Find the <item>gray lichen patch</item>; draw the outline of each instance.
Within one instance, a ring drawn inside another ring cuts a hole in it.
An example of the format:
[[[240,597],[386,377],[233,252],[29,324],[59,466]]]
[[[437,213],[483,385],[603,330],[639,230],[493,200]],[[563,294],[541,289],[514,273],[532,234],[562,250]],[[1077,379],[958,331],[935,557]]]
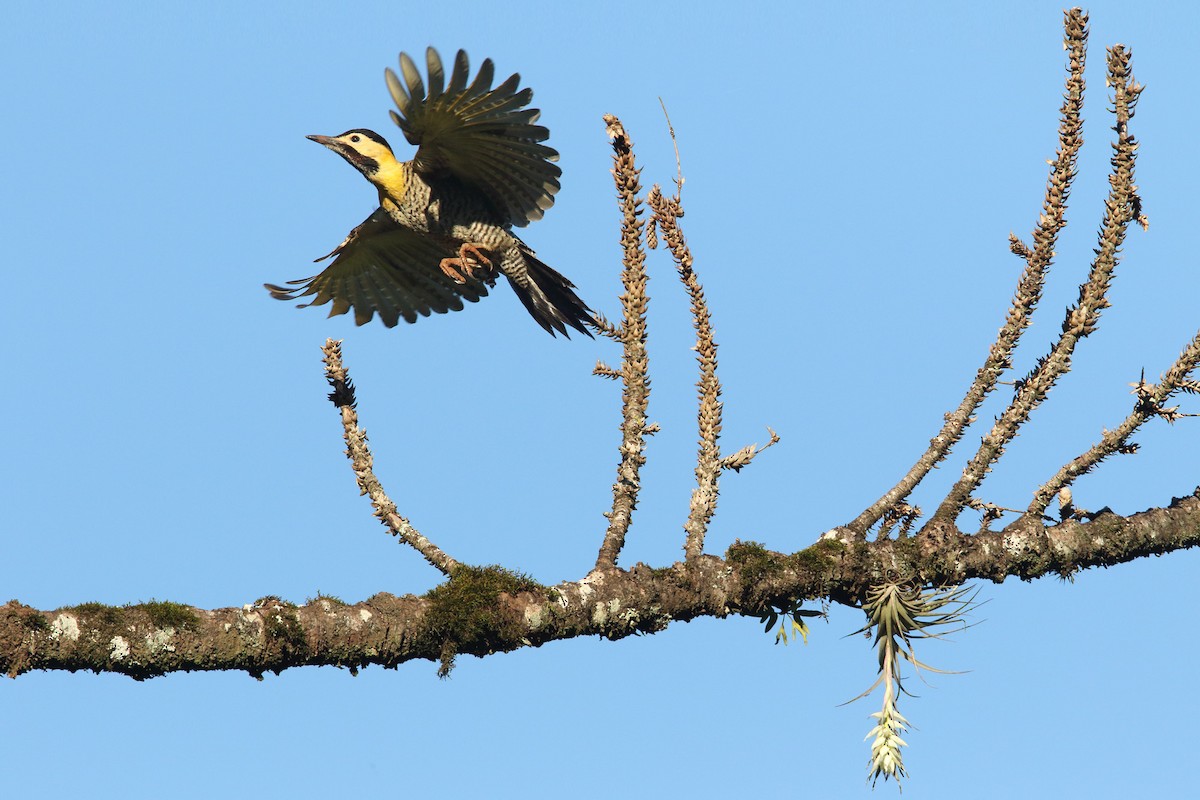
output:
[[[50,635],[51,639],[56,641],[64,638],[70,641],[75,641],[79,639],[80,635],[80,628],[77,619],[70,615],[64,614],[60,614],[51,622],[50,629]]]
[[[114,636],[109,643],[109,656],[112,661],[119,662],[128,658],[131,651],[128,641],[123,636]]]
[[[173,641],[175,634],[175,629],[172,627],[161,629],[156,629],[152,631],[145,636],[145,641],[147,649],[153,654],[157,654],[163,652],[175,652],[175,647]]]

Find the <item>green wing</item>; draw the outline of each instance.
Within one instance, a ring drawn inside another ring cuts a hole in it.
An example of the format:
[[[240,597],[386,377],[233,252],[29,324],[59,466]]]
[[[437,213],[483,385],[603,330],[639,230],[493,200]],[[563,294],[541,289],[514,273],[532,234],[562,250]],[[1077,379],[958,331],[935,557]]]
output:
[[[521,227],[541,217],[554,201],[561,174],[556,150],[542,144],[550,135],[546,128],[535,124],[541,111],[525,108],[532,98],[532,89],[518,90],[519,75],[515,74],[493,89],[494,67],[490,59],[484,61],[475,79],[468,83],[470,75],[467,54],[459,49],[447,85],[442,60],[434,48],[428,48],[425,55],[429,78],[428,91],[413,60],[405,53],[399,54],[402,79],[389,68],[385,73],[388,86],[399,112],[389,112],[410,143],[418,146],[413,167],[431,182],[446,174],[480,190],[506,222]]]
[[[324,271],[313,277],[289,282],[287,287],[264,284],[273,297],[283,300],[293,300],[316,295],[301,307],[333,303],[329,316],[343,314],[353,308],[356,325],[367,324],[376,312],[387,327],[394,327],[401,318],[412,324],[419,316],[462,310],[464,301],[475,302],[487,294],[487,284],[474,278],[458,285],[443,273],[439,266],[441,259],[457,257],[457,247],[453,242],[398,226],[383,209],[377,209],[368,219],[354,229],[339,247],[318,261],[334,256],[334,260]]]

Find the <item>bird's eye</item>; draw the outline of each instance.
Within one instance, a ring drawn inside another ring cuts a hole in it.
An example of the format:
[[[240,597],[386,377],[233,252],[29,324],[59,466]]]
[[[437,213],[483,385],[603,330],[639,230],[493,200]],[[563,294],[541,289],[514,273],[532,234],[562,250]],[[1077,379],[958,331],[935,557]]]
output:
[[[354,135],[350,137],[350,141],[356,143],[360,141],[361,137],[358,135]]]

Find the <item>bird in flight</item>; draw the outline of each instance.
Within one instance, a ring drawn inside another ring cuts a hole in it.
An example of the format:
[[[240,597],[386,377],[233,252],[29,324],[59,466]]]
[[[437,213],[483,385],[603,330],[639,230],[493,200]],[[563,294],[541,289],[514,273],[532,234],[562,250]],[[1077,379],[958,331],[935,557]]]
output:
[[[353,129],[337,136],[307,136],[342,156],[378,189],[379,207],[328,255],[316,260],[334,259],[319,275],[282,285],[264,284],[274,298],[286,300],[313,297],[303,306],[331,303],[330,317],[353,309],[356,325],[368,323],[376,312],[386,326],[463,308],[463,301],[476,302],[502,273],[535,321],[548,332],[568,335],[568,327],[591,337],[592,314],[568,279],[538,259],[533,250],[511,231],[543,217],[559,188],[558,152],[544,144],[550,132],[536,123],[541,111],[526,107],[532,98],[532,89],[520,89],[517,73],[493,88],[494,66],[487,58],[472,81],[466,52],[458,50],[448,81],[441,58],[434,48],[426,49],[428,88],[410,56],[400,53],[400,76],[388,68],[384,76],[398,110],[389,112],[409,143],[418,147],[411,161],[398,161],[385,138],[368,129]]]

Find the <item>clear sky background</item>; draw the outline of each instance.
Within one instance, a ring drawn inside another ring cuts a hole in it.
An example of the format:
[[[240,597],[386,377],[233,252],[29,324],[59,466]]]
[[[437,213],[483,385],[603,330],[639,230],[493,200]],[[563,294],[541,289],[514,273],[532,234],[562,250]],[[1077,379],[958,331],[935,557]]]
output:
[[[384,532],[355,488],[321,370],[319,345],[342,337],[382,481],[413,524],[462,561],[521,569],[546,584],[581,578],[596,558],[617,457],[620,387],[589,375],[596,359],[618,360],[611,342],[550,339],[504,286],[466,311],[390,330],[271,301],[260,284],[301,277],[374,207],[374,191],[343,161],[302,137],[371,126],[400,146],[381,72],[403,51],[463,49],[532,85],[565,174],[556,206],[525,237],[598,310],[617,316],[618,227],[602,113],[618,113],[635,139],[646,185],[672,179],[676,165],[657,97],[667,101],[683,158],[687,233],[715,315],[726,401],[725,445],[730,452],[776,428],[784,440],[740,475],[727,474],[707,549],[720,554],[737,537],[792,552],[854,516],[902,475],[961,397],[1002,320],[1021,264],[1006,248],[1010,230],[1027,238],[1039,212],[1065,67],[1059,3],[811,4],[362,3],[210,5],[203,10],[124,4],[71,9],[10,3],[0,30],[0,204],[7,304],[1,319],[7,378],[0,400],[4,479],[0,482],[0,593],[38,607],[167,599],[209,608],[243,605],[271,593],[300,604],[320,591],[355,603],[377,592],[425,592],[440,576]],[[479,660],[465,656],[445,682],[426,661],[388,670],[297,669],[258,682],[242,674],[175,674],[140,684],[116,675],[33,674],[0,684],[5,797],[580,797],[865,797],[866,734],[880,697],[838,707],[874,681],[876,664],[857,611],[836,607],[804,646],[776,647],[754,619],[704,620],[616,643],[581,639]],[[1184,553],[1059,580],[982,586],[976,627],[922,651],[932,664],[969,673],[912,683],[906,797],[1182,797],[1194,790],[1196,553]],[[1105,44],[1129,43],[1145,92],[1134,123],[1149,232],[1133,229],[1099,333],[1081,346],[1075,366],[982,489],[984,499],[1011,507],[1128,413],[1140,369],[1155,379],[1200,325],[1200,281],[1195,254],[1200,6],[1094,2],[1084,152],[1053,279],[1018,364],[1026,369],[1052,339],[1084,273],[1100,219],[1111,136],[1103,69]],[[685,296],[664,253],[651,259],[651,412],[664,430],[650,441],[642,500],[621,564],[665,565],[679,558],[694,458],[694,373]],[[1120,458],[1077,484],[1078,505],[1129,513],[1190,492],[1200,480],[1200,421],[1149,425],[1139,455]],[[959,473],[961,459],[939,471],[916,500],[929,508]]]

